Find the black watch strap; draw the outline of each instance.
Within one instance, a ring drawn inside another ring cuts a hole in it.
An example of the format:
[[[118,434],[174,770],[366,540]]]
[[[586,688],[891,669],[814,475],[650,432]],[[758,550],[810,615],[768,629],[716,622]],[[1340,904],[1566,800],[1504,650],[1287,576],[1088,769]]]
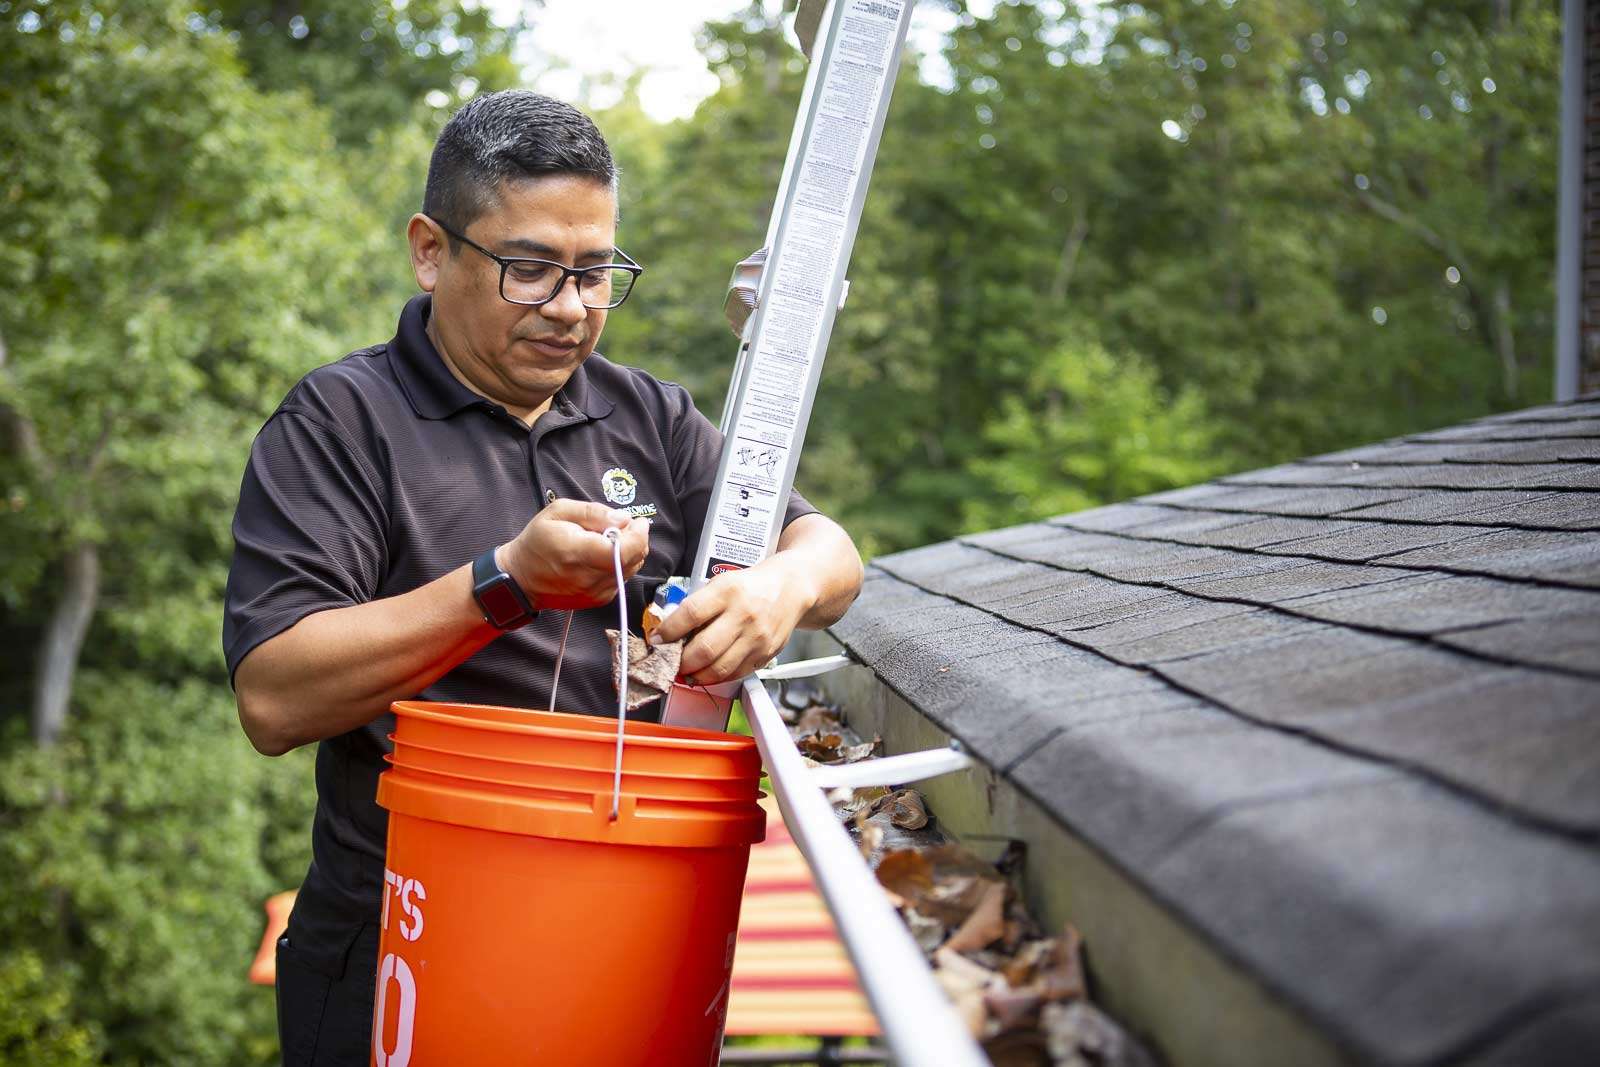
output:
[[[500,568],[495,558],[495,549],[492,548],[475,559],[472,568],[473,594],[486,622],[502,630],[512,630],[524,625],[535,617],[537,612],[515,579]]]

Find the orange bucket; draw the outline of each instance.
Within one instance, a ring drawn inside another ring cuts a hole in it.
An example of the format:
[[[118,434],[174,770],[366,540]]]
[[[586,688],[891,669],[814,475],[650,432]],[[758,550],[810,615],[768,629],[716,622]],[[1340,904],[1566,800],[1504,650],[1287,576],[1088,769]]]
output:
[[[750,846],[764,837],[765,815],[758,803],[760,763],[752,738],[635,721],[626,724],[619,818],[611,822],[616,719],[483,706],[401,701],[393,705],[397,718],[391,766],[379,779],[377,801],[390,812],[373,1031],[373,1067],[517,1064],[713,1067],[720,1054],[738,916]]]

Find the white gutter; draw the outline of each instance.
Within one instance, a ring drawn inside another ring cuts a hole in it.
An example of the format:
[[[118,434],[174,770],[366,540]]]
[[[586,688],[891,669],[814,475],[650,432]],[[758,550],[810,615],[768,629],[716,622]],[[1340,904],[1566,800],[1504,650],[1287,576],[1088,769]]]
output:
[[[804,855],[855,966],[862,987],[873,1008],[895,1062],[904,1067],[987,1067],[989,1062],[936,983],[926,961],[818,785],[813,772],[802,760],[772,699],[760,680],[751,676],[743,684],[743,704],[791,836]]]

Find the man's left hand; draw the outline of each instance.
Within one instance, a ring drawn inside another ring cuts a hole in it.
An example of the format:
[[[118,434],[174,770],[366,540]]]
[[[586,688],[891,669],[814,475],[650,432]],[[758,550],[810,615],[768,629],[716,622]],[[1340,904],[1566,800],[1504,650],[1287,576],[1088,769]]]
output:
[[[683,601],[656,629],[655,638],[665,644],[688,636],[680,668],[680,678],[690,684],[705,685],[745,677],[774,657],[817,601],[816,588],[794,561],[777,555],[747,569],[721,574]]]

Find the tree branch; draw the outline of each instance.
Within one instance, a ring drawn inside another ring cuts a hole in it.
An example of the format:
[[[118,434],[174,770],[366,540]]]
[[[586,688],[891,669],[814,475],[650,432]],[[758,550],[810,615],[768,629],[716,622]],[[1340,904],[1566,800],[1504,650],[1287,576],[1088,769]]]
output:
[[[11,439],[14,447],[24,460],[36,473],[45,478],[53,478],[56,473],[52,462],[43,447],[34,422],[4,400],[0,398],[0,424]],[[8,359],[9,354],[4,335],[0,332],[0,374],[14,381]]]
[[[1073,224],[1063,244],[1050,293],[1051,299],[1056,302],[1064,301],[1075,270],[1078,257],[1089,233],[1087,214],[1080,198],[1077,204]]]
[[[64,586],[53,610],[39,651],[32,712],[32,730],[35,741],[42,746],[51,746],[58,740],[67,720],[75,673],[86,635],[97,605],[100,587],[100,565],[97,545],[85,542],[72,546],[64,556],[65,577]]]

